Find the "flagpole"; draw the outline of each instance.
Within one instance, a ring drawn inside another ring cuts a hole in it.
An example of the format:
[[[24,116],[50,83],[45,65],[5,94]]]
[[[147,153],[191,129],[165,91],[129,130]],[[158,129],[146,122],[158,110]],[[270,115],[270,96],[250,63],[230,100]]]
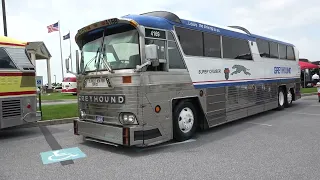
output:
[[[72,58],[72,53],[71,42],[71,38],[70,29],[69,31],[69,36],[70,50],[70,55],[71,67],[71,71],[73,71]]]
[[[60,20],[58,21],[59,29],[59,33],[60,47],[61,62],[62,76],[62,81],[64,77],[63,59],[62,52],[61,34],[60,29]]]

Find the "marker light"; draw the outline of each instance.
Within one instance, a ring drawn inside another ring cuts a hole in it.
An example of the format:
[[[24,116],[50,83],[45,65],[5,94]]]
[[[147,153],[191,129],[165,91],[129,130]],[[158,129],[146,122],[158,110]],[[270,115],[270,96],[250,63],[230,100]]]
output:
[[[202,97],[204,94],[203,90],[200,90],[200,96]]]
[[[124,76],[122,77],[123,83],[132,83],[132,79],[131,76]]]
[[[28,102],[27,108],[30,109],[31,109],[31,106]]]
[[[161,108],[158,104],[155,108],[155,112],[158,113],[161,111]]]
[[[138,23],[136,21],[132,20],[130,20],[130,24],[135,27],[139,26],[138,25]]]

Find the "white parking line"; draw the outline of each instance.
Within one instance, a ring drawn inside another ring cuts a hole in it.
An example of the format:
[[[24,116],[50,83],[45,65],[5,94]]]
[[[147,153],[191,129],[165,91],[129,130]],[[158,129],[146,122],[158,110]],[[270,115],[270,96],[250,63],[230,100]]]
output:
[[[311,106],[316,107],[320,107],[320,105],[308,105]]]
[[[306,115],[316,116],[320,116],[320,114],[316,114],[306,113],[292,112],[293,114]]]
[[[196,141],[196,139],[190,139],[185,141],[179,142],[178,142],[167,144],[160,146],[162,147],[175,145],[187,143]]]
[[[148,150],[154,149],[161,148],[169,146],[171,146],[175,145],[188,143],[196,141],[196,139],[190,139],[185,141],[172,143],[162,145],[154,146],[155,147],[150,146],[152,147],[147,147],[142,149],[136,150],[139,152],[143,151]]]
[[[264,126],[268,126],[271,127],[273,125],[268,124],[264,124],[251,122],[246,122],[246,123],[258,125]]]

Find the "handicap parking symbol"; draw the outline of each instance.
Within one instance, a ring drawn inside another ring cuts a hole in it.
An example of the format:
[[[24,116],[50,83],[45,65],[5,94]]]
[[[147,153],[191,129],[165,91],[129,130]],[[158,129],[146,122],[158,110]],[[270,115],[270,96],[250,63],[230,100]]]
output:
[[[64,161],[68,160],[72,160],[80,158],[83,158],[87,156],[77,147],[73,148],[63,149],[52,151],[44,152],[40,153],[42,160],[43,164],[49,164]]]

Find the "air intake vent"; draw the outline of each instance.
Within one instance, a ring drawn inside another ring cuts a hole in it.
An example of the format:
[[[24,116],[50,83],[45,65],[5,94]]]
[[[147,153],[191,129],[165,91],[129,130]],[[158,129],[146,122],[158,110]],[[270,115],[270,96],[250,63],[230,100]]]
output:
[[[6,118],[18,116],[21,116],[21,104],[20,100],[9,100],[5,101],[2,101],[2,118]]]

